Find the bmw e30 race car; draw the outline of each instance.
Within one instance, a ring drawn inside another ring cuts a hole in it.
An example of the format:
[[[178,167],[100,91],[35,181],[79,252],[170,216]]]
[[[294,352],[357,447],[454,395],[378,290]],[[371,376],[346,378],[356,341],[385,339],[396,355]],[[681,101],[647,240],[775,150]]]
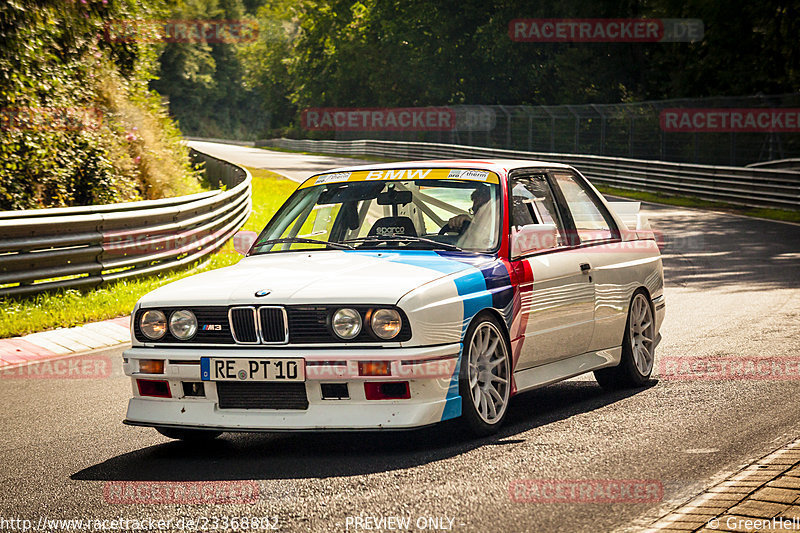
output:
[[[134,385],[125,424],[153,427],[170,438],[205,439],[227,431],[281,431],[415,428],[459,417],[477,435],[491,434],[503,423],[512,395],[592,371],[601,387],[612,388],[643,386],[650,377],[665,311],[662,262],[655,238],[635,202],[608,203],[576,169],[561,164],[514,160],[409,162],[344,168],[318,174],[303,182],[269,222],[237,265],[184,278],[145,295],[132,313],[132,347],[124,353],[124,369]]]

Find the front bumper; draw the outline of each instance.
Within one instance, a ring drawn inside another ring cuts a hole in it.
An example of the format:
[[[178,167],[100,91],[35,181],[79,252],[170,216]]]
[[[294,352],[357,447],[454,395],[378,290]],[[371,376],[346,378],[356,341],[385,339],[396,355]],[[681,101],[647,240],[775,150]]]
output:
[[[441,346],[420,348],[342,349],[239,348],[229,349],[179,349],[133,348],[124,352],[124,371],[132,380],[133,397],[129,402],[125,424],[158,427],[174,427],[231,431],[265,431],[405,429],[429,425],[460,414],[460,399],[457,382],[460,343]],[[200,357],[256,358],[304,357],[306,364],[305,390],[308,401],[308,409],[220,409],[215,381],[204,381],[204,397],[185,396],[183,382],[200,382]],[[393,400],[367,400],[364,383],[383,381],[408,381],[410,398]],[[169,382],[170,398],[140,396],[136,379],[163,380]],[[358,361],[387,361],[392,375],[385,377],[366,377],[358,375]],[[345,399],[323,399],[322,383],[346,384],[350,396]],[[138,372],[139,359],[165,359],[164,374],[144,374]]]

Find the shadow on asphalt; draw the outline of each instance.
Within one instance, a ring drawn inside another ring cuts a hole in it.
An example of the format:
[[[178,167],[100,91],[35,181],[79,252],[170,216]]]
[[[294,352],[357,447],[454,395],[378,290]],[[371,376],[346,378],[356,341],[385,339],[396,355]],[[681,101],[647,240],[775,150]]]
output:
[[[800,227],[793,225],[660,205],[648,204],[642,208],[649,218],[653,229],[660,233],[663,244],[662,253],[666,286],[690,287],[695,290],[723,288],[733,291],[742,290],[766,290],[786,288],[793,289],[800,285]]]
[[[135,481],[185,481],[320,478],[369,474],[410,468],[460,455],[483,446],[502,446],[523,442],[525,438],[514,438],[529,430],[610,405],[648,389],[605,392],[594,381],[569,381],[521,394],[512,401],[505,423],[499,434],[478,440],[462,429],[456,420],[417,430],[385,432],[246,434],[228,433],[216,440],[199,446],[173,441],[117,456],[73,474],[72,480]]]

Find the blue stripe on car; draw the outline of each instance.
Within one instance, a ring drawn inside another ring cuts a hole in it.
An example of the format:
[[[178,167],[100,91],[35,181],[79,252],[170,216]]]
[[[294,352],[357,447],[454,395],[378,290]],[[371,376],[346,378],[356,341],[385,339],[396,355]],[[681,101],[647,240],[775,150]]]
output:
[[[462,355],[464,351],[464,336],[471,321],[477,313],[488,307],[492,307],[492,295],[487,289],[486,280],[482,271],[470,271],[454,279],[459,296],[462,296],[463,308],[463,321],[461,350],[455,370],[451,379],[441,420],[446,420],[460,416],[462,404],[459,392],[459,374]]]
[[[435,251],[427,250],[407,250],[400,251],[394,250],[382,252],[376,251],[365,251],[358,250],[354,251],[347,251],[347,253],[354,253],[378,258],[383,260],[431,269],[446,274],[450,274],[465,269],[465,264],[439,255]]]
[[[458,295],[462,297],[463,311],[461,351],[453,374],[451,378],[441,419],[442,421],[460,416],[462,411],[462,404],[459,392],[459,378],[461,359],[464,349],[464,336],[469,325],[476,314],[485,308],[494,308],[503,312],[510,308],[513,292],[507,267],[500,261],[484,255],[459,252],[442,252],[423,250],[407,250],[399,251],[394,250],[385,252],[371,251],[358,251],[348,252],[368,255],[389,261],[431,269],[446,274],[458,273],[463,270],[454,280]],[[507,323],[511,317],[506,317]]]

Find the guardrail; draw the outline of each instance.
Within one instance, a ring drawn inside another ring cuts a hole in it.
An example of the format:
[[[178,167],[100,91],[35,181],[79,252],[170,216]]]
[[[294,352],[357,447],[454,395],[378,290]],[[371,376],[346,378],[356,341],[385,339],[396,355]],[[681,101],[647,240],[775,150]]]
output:
[[[792,158],[788,159],[784,159],[767,161],[749,164],[745,167],[752,168],[761,168],[784,169],[800,169],[800,158]]]
[[[191,149],[190,156],[194,164],[204,163],[206,175],[210,182],[221,182],[223,189],[174,198],[96,206],[0,212],[0,296],[20,296],[53,289],[93,287],[109,281],[160,272],[194,262],[218,250],[246,222],[251,210],[251,177],[248,170]]]
[[[538,160],[572,165],[589,178],[592,182],[621,188],[681,196],[689,196],[736,205],[800,210],[800,172],[790,170],[699,165],[588,155],[529,152],[460,145],[397,141],[363,140],[348,141],[273,139],[257,142],[256,146],[270,146],[293,150],[336,154],[377,156],[401,159],[480,158]]]

